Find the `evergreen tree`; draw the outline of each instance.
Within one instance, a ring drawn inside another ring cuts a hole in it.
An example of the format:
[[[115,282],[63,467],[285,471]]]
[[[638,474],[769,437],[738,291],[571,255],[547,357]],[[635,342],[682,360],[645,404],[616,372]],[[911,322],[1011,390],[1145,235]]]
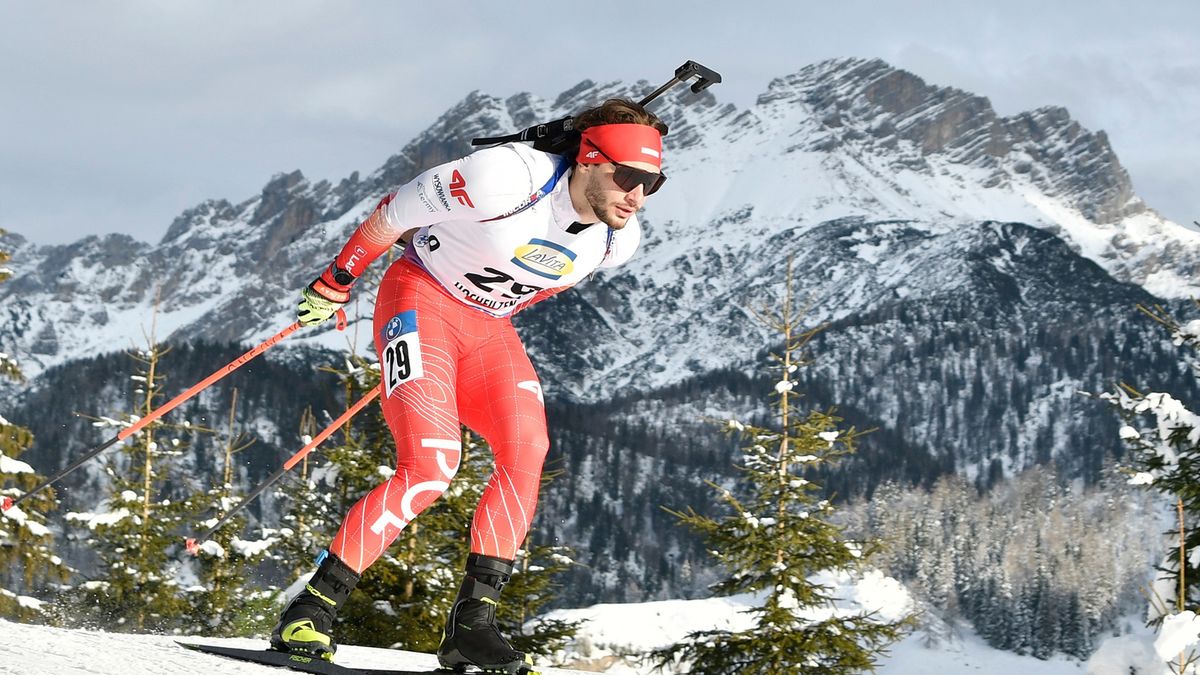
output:
[[[52,584],[66,582],[71,572],[53,552],[54,534],[47,528],[44,513],[56,507],[58,502],[52,489],[46,489],[0,516],[0,617],[28,622],[48,620],[40,596],[44,596]],[[33,444],[33,436],[28,429],[11,423],[0,415],[0,496],[16,498],[45,481],[28,464],[17,459]],[[0,353],[0,377],[16,382],[24,381],[16,361],[4,353]],[[4,265],[11,259],[7,252],[0,250],[0,282],[6,281],[12,274]]]
[[[558,586],[555,580],[574,564],[569,547],[532,544],[519,551],[511,581],[504,587],[508,601],[501,604],[497,612],[497,625],[516,650],[538,657],[548,657],[561,650],[574,638],[583,622],[547,618],[540,615],[544,607],[556,599]]]
[[[855,449],[857,431],[839,429],[840,419],[830,412],[816,411],[800,414],[792,393],[794,371],[802,364],[798,355],[817,331],[802,332],[792,308],[791,272],[789,263],[787,292],[780,311],[759,313],[759,319],[783,336],[783,350],[775,356],[781,377],[775,389],[775,426],[768,428],[731,421],[729,427],[746,441],[741,483],[733,490],[710,483],[731,513],[719,519],[700,515],[690,507],[686,512],[670,511],[684,524],[699,533],[730,575],[712,587],[717,594],[760,593],[763,604],[748,611],[754,624],[747,630],[714,629],[690,633],[682,642],[654,653],[660,667],[682,662],[690,673],[720,675],[744,674],[842,673],[872,670],[877,656],[905,632],[910,619],[889,620],[864,612],[850,614],[834,607],[833,589],[814,576],[821,572],[856,571],[875,547],[869,542],[848,540],[830,519],[834,509],[828,500],[820,499],[820,486],[804,477],[828,466]]]
[[[1084,660],[1092,654],[1098,636],[1115,629],[1118,618],[1139,609],[1149,553],[1160,547],[1160,535],[1145,529],[1145,514],[1153,509],[1154,500],[1105,471],[1096,485],[1077,491],[1067,489],[1049,467],[1036,467],[1012,478],[980,496],[967,478],[951,475],[938,480],[930,489],[883,485],[871,501],[852,505],[842,512],[848,531],[855,536],[883,538],[888,544],[875,559],[884,571],[902,581],[939,616],[951,622],[965,618],[992,647],[1031,653],[1043,657],[1059,652]],[[926,628],[926,637],[935,642],[939,638]]]
[[[287,578],[295,579],[311,573],[312,563],[333,536],[343,514],[335,512],[334,491],[318,483],[318,479],[329,475],[328,471],[317,472],[319,458],[311,454],[301,460],[294,473],[286,474],[281,481],[283,487],[275,492],[275,497],[286,505],[278,530],[279,542],[270,549],[269,555],[272,561],[286,571]],[[306,446],[319,432],[317,417],[309,406],[302,414],[298,430],[298,448]]]
[[[232,518],[199,547],[195,563],[198,584],[185,590],[187,594],[189,631],[196,634],[236,636],[268,631],[274,619],[271,600],[274,593],[251,588],[248,577],[253,568],[266,557],[267,550],[279,539],[265,532],[261,540],[244,540],[237,535],[246,529],[247,519],[240,513]],[[234,388],[232,395],[220,485],[196,496],[196,502],[216,508],[213,524],[241,502],[235,487],[234,455],[252,446],[254,442],[236,431],[235,422],[238,391]]]
[[[1200,558],[1195,552],[1200,549],[1200,418],[1198,402],[1184,402],[1165,392],[1142,393],[1126,385],[1121,390],[1102,396],[1118,408],[1128,423],[1119,432],[1131,449],[1131,483],[1147,485],[1170,497],[1176,503],[1179,521],[1174,543],[1162,568],[1172,592],[1160,594],[1161,585],[1156,586],[1151,618],[1156,626],[1170,615],[1184,612],[1200,603]],[[1139,308],[1168,331],[1174,344],[1187,350],[1181,358],[1184,367],[1200,381],[1200,317],[1182,324],[1161,307],[1149,308]],[[1186,667],[1200,659],[1199,655],[1195,651],[1178,656],[1178,661],[1170,664],[1173,672],[1183,672]],[[1200,310],[1200,300],[1195,300],[1193,310]]]
[[[110,481],[109,496],[103,513],[67,513],[67,520],[88,527],[87,543],[98,559],[98,577],[83,584],[71,599],[73,619],[85,625],[98,625],[110,631],[161,632],[177,628],[188,607],[179,585],[184,528],[195,522],[195,508],[185,491],[175,490],[182,497],[173,499],[167,489],[168,483],[180,479],[171,468],[187,444],[172,431],[209,431],[186,423],[176,428],[157,419],[130,437],[115,456],[106,463],[105,472]],[[122,428],[151,413],[161,403],[163,375],[159,364],[167,349],[155,342],[152,330],[146,348],[129,353],[139,366],[133,377],[135,412],[118,419],[104,417],[96,424]]]

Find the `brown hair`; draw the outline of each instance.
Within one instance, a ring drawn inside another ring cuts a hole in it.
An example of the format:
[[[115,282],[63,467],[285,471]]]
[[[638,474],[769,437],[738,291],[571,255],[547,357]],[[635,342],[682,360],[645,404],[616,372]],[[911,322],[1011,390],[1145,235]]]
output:
[[[613,98],[607,100],[599,106],[584,111],[575,116],[573,127],[577,132],[591,127],[608,124],[641,124],[653,127],[663,135],[667,135],[668,127],[659,118],[631,100],[619,98]]]

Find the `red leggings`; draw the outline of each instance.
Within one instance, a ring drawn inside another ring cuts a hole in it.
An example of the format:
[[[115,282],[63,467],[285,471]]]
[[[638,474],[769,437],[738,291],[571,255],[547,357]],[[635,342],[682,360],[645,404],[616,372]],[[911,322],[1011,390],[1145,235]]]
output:
[[[449,295],[417,264],[403,257],[388,269],[379,288],[374,317],[374,335],[385,380],[388,376],[384,350],[393,318],[415,309],[416,342],[423,374],[400,384],[382,399],[383,412],[397,446],[396,473],[353,505],[329,549],[358,573],[370,566],[397,537],[405,525],[443,494],[458,468],[461,456],[460,421],[483,437],[492,449],[496,463],[471,524],[471,552],[512,560],[527,533],[536,506],[543,463],[549,446],[540,382],[509,319],[494,317],[469,307]]]

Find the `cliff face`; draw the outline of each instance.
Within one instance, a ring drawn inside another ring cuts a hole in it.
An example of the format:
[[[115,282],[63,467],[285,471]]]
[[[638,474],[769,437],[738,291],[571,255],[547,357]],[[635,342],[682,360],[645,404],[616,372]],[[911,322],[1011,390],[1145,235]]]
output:
[[[877,61],[834,61],[811,66],[790,77],[777,80],[759,103],[790,100],[804,103],[827,131],[822,148],[852,147],[889,157],[897,168],[932,169],[926,158],[936,154],[954,163],[988,170],[989,174],[981,183],[983,187],[1011,187],[1013,174],[1026,177],[1045,194],[1058,199],[1096,223],[1109,224],[1144,211],[1145,205],[1135,200],[1130,180],[1103,133],[1084,130],[1063,107],[1048,107],[1006,118],[998,116],[987,98],[956,89],[929,85],[913,74]]]

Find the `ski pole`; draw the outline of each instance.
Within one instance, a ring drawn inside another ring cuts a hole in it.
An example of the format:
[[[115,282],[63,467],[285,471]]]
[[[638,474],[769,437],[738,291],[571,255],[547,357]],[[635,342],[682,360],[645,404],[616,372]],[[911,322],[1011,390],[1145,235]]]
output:
[[[195,537],[187,538],[185,544],[187,551],[193,555],[198,555],[200,544],[204,542],[233,516],[279,479],[344,424],[378,396],[383,385],[381,384],[369,392],[284,463],[281,467],[251,492],[237,505],[231,509],[219,520],[205,532]]]
[[[55,483],[108,448],[136,433],[206,388],[285,339],[301,327],[300,322],[295,322],[174,398],[121,431],[114,437],[90,450],[66,467],[48,478],[42,483],[16,499],[6,496],[0,502],[0,511],[7,511],[43,489]],[[338,330],[344,329],[345,323],[344,311],[338,309]]]

